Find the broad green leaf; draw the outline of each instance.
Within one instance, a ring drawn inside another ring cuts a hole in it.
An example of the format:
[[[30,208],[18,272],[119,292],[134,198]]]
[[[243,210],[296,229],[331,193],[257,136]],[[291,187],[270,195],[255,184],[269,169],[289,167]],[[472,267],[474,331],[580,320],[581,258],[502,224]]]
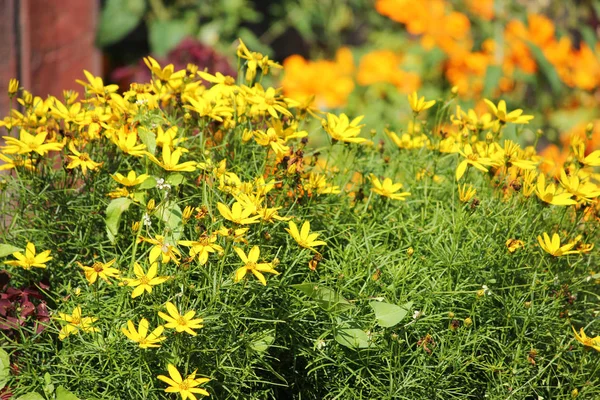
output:
[[[10,361],[8,353],[4,350],[0,348],[0,389],[4,388],[9,378],[10,374]]]
[[[59,386],[56,391],[56,400],[79,400],[77,396],[72,393],[62,386]]]
[[[157,183],[156,177],[150,176],[143,182],[138,186],[138,189],[143,190],[147,189],[151,189],[155,187]]]
[[[174,241],[178,241],[182,233],[183,228],[182,219],[182,212],[179,206],[174,202],[166,202],[157,207],[155,215],[162,220],[171,231],[171,234]]]
[[[5,257],[12,254],[13,253],[19,251],[23,251],[23,249],[18,247],[13,246],[8,244],[0,244],[0,257]]]
[[[176,19],[172,20],[158,20],[158,19],[151,22],[148,27],[149,31],[149,41],[152,53],[160,57],[166,56],[170,50],[174,49],[178,45],[181,40],[191,33],[190,27],[185,20]]]
[[[134,29],[140,22],[146,10],[146,0],[107,0],[104,7],[101,12],[97,35],[97,42],[100,47],[105,47],[118,41],[124,37]]]
[[[143,144],[145,145],[149,153],[153,154],[154,155],[155,154],[156,146],[156,135],[151,131],[144,128],[140,128],[139,130],[138,128],[138,135]]]
[[[35,392],[32,392],[25,394],[15,399],[16,400],[45,400],[44,397],[39,394]]]
[[[43,388],[44,393],[48,398],[52,398],[52,394],[53,394],[55,389],[51,376],[47,371],[44,375],[44,382],[45,384]]]
[[[265,335],[254,341],[249,344],[250,348],[251,348],[258,353],[263,353],[271,346],[275,339],[275,338],[272,334],[272,332],[266,332]]]
[[[328,311],[345,311],[355,306],[338,293],[331,289],[321,285],[317,285],[310,283],[305,283],[303,284],[290,285],[294,288],[301,291],[314,300],[315,300],[320,307]]]
[[[531,42],[527,42],[528,46],[543,74],[548,81],[554,93],[559,92],[562,88],[562,83],[554,67],[547,59],[540,48]]]
[[[107,234],[110,241],[114,244],[116,236],[118,232],[120,220],[122,213],[126,211],[132,202],[129,198],[122,197],[112,200],[107,207],[106,212],[106,224]]]
[[[375,301],[371,301],[369,304],[375,313],[375,316],[378,324],[383,327],[390,327],[394,326],[404,319],[410,310],[413,303],[409,302],[401,306],[396,305],[388,303]]]
[[[493,93],[494,89],[498,88],[499,81],[502,76],[502,70],[501,66],[497,65],[491,65],[487,68],[486,72],[483,93],[483,97],[490,97]]]
[[[345,329],[339,329],[335,336],[335,340],[340,344],[349,348],[355,349],[364,348],[368,348],[370,345],[369,337],[363,330],[355,328],[347,328]]]
[[[178,173],[174,173],[176,174],[172,174],[167,177],[166,182],[172,185],[173,186],[177,186],[184,182],[185,181],[185,177],[182,174]]]

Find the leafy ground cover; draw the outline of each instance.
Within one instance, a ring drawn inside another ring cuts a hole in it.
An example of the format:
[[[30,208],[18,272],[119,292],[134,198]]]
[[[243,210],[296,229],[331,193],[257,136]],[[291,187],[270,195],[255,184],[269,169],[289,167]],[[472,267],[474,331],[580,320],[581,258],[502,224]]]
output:
[[[414,93],[407,98],[413,118],[408,127],[393,120],[380,132],[362,124],[362,117],[320,112],[311,102],[297,102],[268,85],[268,72],[281,66],[239,44],[240,78],[204,73],[193,65],[178,71],[146,58],[153,80],[136,84],[125,93],[86,72],[84,100],[69,92],[61,99],[35,97],[12,80],[8,89],[16,109],[1,123],[9,132],[2,147],[2,221],[1,256],[6,269],[0,276],[0,383],[5,398],[25,399],[178,398],[303,398],[307,399],[594,398],[599,396],[598,282],[597,257],[600,151],[586,151],[584,138],[573,137],[568,162],[554,175],[542,171],[544,160],[533,147],[517,144],[531,116],[508,109],[504,101],[487,101],[488,113],[460,108],[456,89],[427,100]]]

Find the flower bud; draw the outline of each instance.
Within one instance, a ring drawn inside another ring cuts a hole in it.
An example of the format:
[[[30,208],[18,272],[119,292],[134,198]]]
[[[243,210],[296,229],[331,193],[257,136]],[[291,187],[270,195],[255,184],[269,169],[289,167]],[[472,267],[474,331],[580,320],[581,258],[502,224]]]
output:
[[[9,97],[13,97],[19,89],[19,82],[18,80],[13,78],[14,79],[10,79],[8,87],[8,91]]]
[[[151,212],[155,207],[155,201],[154,199],[150,199],[148,202],[146,207],[148,212]]]

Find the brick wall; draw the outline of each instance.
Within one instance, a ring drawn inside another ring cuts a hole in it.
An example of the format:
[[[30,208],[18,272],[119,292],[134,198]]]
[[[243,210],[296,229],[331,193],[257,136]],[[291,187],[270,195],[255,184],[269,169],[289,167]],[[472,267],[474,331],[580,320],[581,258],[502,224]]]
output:
[[[61,97],[63,90],[73,89],[81,92],[82,86],[75,83],[75,79],[84,79],[82,71],[86,69],[96,75],[101,73],[101,54],[94,46],[96,26],[99,13],[99,0],[0,0],[0,76],[0,118],[8,114],[8,101],[6,90],[9,78],[19,77],[22,86],[34,94],[45,98],[49,94]]]

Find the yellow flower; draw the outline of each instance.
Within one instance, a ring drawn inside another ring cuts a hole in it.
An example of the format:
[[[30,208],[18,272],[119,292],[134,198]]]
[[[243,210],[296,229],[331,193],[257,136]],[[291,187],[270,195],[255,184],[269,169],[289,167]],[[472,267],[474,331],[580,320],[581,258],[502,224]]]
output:
[[[123,280],[126,285],[135,288],[132,293],[131,297],[135,298],[143,294],[145,292],[152,293],[152,287],[163,283],[170,278],[167,276],[157,276],[158,263],[156,262],[152,263],[146,275],[139,263],[135,262],[134,265],[134,273],[137,279],[131,279],[127,278]]]
[[[564,255],[573,254],[578,254],[581,252],[577,250],[570,250],[575,246],[579,240],[579,238],[562,246],[560,244],[560,238],[558,234],[554,233],[551,240],[548,234],[544,231],[543,236],[538,236],[537,239],[541,248],[548,253],[556,257]]]
[[[59,151],[63,148],[63,144],[58,142],[44,143],[48,133],[47,131],[41,131],[34,136],[25,130],[21,128],[19,139],[9,136],[3,136],[6,144],[3,148],[4,153],[9,154],[27,154],[33,152],[35,152],[42,156],[43,156],[50,151]]]
[[[564,192],[557,190],[555,183],[550,183],[547,187],[546,185],[545,174],[540,174],[537,179],[536,194],[540,200],[550,204],[557,205],[573,205],[577,202],[571,198],[572,194],[568,192]]]
[[[133,156],[140,157],[149,154],[146,149],[146,146],[143,144],[136,144],[138,139],[137,130],[132,130],[130,131],[128,127],[124,125],[116,132],[116,135],[112,135],[112,139],[115,144],[125,153]]]
[[[85,333],[97,332],[101,331],[99,329],[92,326],[92,324],[99,318],[91,317],[81,317],[82,311],[81,306],[77,306],[73,311],[71,315],[60,312],[58,314],[57,320],[62,321],[67,323],[67,325],[63,326],[59,333],[59,339],[62,340],[72,334],[76,333],[80,330]]]
[[[89,83],[81,80],[76,80],[76,82],[84,86],[86,89],[88,91],[99,96],[105,96],[111,93],[117,92],[119,87],[115,84],[105,86],[102,77],[96,77],[86,70],[83,71]]]
[[[524,242],[520,240],[511,238],[507,240],[505,244],[507,248],[510,253],[514,253],[517,249],[524,247]]]
[[[250,52],[244,43],[241,39],[239,39],[240,43],[237,49],[237,56],[243,59],[247,59],[246,68],[247,66],[246,74],[245,78],[247,83],[252,82],[256,76],[257,67],[260,67],[263,75],[267,74],[270,66],[279,69],[283,68],[281,65],[271,60],[266,56],[260,53],[256,52]]]
[[[17,259],[3,262],[7,265],[19,266],[25,269],[29,269],[32,267],[42,268],[46,268],[46,263],[54,258],[50,256],[50,250],[43,251],[39,254],[35,254],[35,245],[28,241],[25,250],[25,255],[19,251],[14,252],[12,256]]]
[[[231,229],[223,226],[217,230],[216,233],[224,237],[231,237],[234,242],[238,243],[242,242],[247,244],[248,242],[245,237],[245,234],[248,232],[249,228],[243,228]]]
[[[456,171],[456,180],[459,181],[466,171],[468,166],[471,165],[483,172],[487,172],[489,170],[484,166],[489,166],[493,164],[493,161],[489,158],[485,157],[481,157],[475,152],[473,150],[470,144],[465,144],[463,150],[458,149],[459,154],[465,158],[465,159],[458,164]]]
[[[8,157],[1,153],[0,154],[0,159],[5,163],[0,166],[0,171],[14,169],[18,167],[23,167],[31,171],[36,170],[30,158],[22,158],[18,156],[14,159]]]
[[[300,246],[315,251],[314,246],[326,245],[326,242],[320,240],[316,240],[319,235],[318,233],[310,233],[310,222],[305,220],[300,231],[298,230],[297,226],[293,221],[289,221],[289,228],[284,228]]]
[[[244,208],[240,202],[235,202],[230,209],[225,204],[218,202],[217,207],[219,211],[224,218],[233,222],[240,225],[250,224],[259,222],[260,216],[256,215],[256,216],[249,217],[255,210],[249,206]]]
[[[528,115],[522,115],[523,111],[522,109],[517,109],[511,112],[507,112],[506,103],[504,100],[500,100],[497,107],[494,103],[487,99],[483,99],[492,113],[502,123],[506,123],[510,122],[516,124],[528,124],[529,121],[535,117]]]
[[[140,348],[146,349],[149,348],[155,348],[160,347],[159,342],[163,341],[167,338],[161,335],[164,330],[164,326],[159,326],[148,335],[149,322],[144,318],[142,318],[139,324],[137,331],[131,319],[127,323],[127,328],[124,327],[121,329],[124,335],[134,342],[138,343]]]
[[[149,155],[149,158],[155,163],[160,166],[167,171],[191,172],[196,169],[196,162],[192,161],[182,162],[184,163],[179,164],[179,160],[184,151],[182,148],[177,148],[173,150],[168,146],[164,146],[162,149],[162,162],[152,155]]]
[[[127,177],[123,176],[120,172],[110,176],[114,179],[114,180],[123,185],[128,187],[135,186],[144,182],[150,176],[146,174],[141,174],[138,176],[135,171],[132,170],[128,172]]]
[[[464,203],[466,203],[472,198],[476,195],[477,192],[475,188],[474,189],[472,185],[463,184],[458,186],[459,196],[459,200]]]
[[[156,60],[149,56],[148,57],[144,57],[144,61],[153,74],[156,79],[157,77],[160,83],[165,84],[169,86],[173,89],[177,89],[181,86],[186,75],[186,70],[180,70],[174,73],[174,65],[170,64],[163,68],[160,65]]]
[[[248,272],[252,272],[263,285],[266,285],[266,281],[262,272],[268,272],[277,275],[280,273],[273,269],[273,263],[257,263],[260,255],[260,250],[258,246],[253,246],[247,256],[241,248],[234,247],[235,252],[236,252],[245,265],[236,270],[234,278],[234,282],[239,282]]]
[[[116,259],[114,259],[106,263],[96,262],[90,267],[85,266],[78,262],[77,263],[84,271],[85,276],[89,283],[90,284],[94,284],[99,276],[103,280],[110,285],[111,283],[108,278],[114,277],[118,278],[120,271],[115,268],[110,267],[115,263]]]
[[[424,95],[419,98],[416,91],[408,96],[409,103],[411,108],[413,112],[417,114],[432,107],[436,102],[435,100],[425,101]]]
[[[5,261],[5,264],[15,266],[20,266],[28,271],[31,267],[46,268],[45,264],[54,258],[48,255],[52,252],[49,250],[44,251],[36,255],[36,249],[34,244],[28,241],[26,248],[25,254],[18,252],[14,252],[12,255],[18,260],[13,260]]]
[[[594,348],[596,351],[600,351],[600,336],[597,336],[593,338],[586,335],[583,329],[584,328],[580,328],[580,333],[578,334],[574,327],[571,328],[573,329],[575,336],[576,340],[586,346]]]
[[[145,238],[141,237],[140,240],[145,241],[154,245],[150,252],[149,256],[149,260],[151,264],[158,260],[159,257],[161,257],[161,263],[168,263],[172,259],[175,264],[179,264],[180,251],[174,246],[165,240],[164,236],[160,235],[156,235],[154,239],[152,238]]]
[[[393,183],[390,178],[385,178],[382,183],[375,175],[371,174],[370,176],[373,186],[374,186],[371,191],[382,196],[387,197],[394,200],[405,200],[410,194],[410,192],[406,192],[396,193],[404,186],[400,183]]]
[[[8,91],[9,96],[12,97],[15,95],[19,88],[19,82],[18,80],[13,78],[9,80]]]
[[[210,253],[217,252],[223,252],[223,248],[219,245],[215,243],[217,239],[217,235],[208,235],[204,234],[196,241],[180,241],[179,244],[186,246],[191,247],[189,255],[190,257],[194,257],[198,256],[198,260],[201,265],[206,264]]]
[[[204,396],[209,396],[209,394],[206,390],[196,387],[209,381],[209,378],[195,378],[196,371],[184,379],[182,377],[175,366],[169,363],[168,367],[169,377],[162,375],[157,376],[158,379],[171,386],[164,390],[168,393],[178,393],[182,396],[182,400],[190,399],[193,400],[197,400],[194,394],[195,392]]]
[[[96,170],[104,163],[99,163],[92,160],[86,152],[79,152],[75,147],[74,143],[70,141],[68,146],[71,152],[76,155],[68,155],[71,161],[66,168],[71,169],[81,167],[83,175],[86,175],[88,169],[92,171]]]
[[[203,328],[202,324],[203,320],[202,318],[193,319],[196,313],[193,309],[182,315],[173,303],[167,301],[166,306],[169,315],[162,312],[158,313],[159,317],[167,321],[166,328],[174,329],[178,332],[186,332],[194,337],[198,334],[193,330]]]
[[[588,180],[580,179],[575,172],[568,177],[564,169],[561,169],[560,174],[560,183],[567,191],[576,197],[578,201],[585,203],[589,203],[599,196],[600,196],[600,188],[592,182]]]
[[[366,138],[357,137],[360,133],[361,128],[365,125],[358,125],[364,116],[355,117],[351,122],[346,114],[341,114],[339,117],[333,114],[329,113],[327,115],[327,120],[322,119],[322,124],[324,129],[331,137],[335,141],[339,141],[353,143],[358,143],[367,142]]]

